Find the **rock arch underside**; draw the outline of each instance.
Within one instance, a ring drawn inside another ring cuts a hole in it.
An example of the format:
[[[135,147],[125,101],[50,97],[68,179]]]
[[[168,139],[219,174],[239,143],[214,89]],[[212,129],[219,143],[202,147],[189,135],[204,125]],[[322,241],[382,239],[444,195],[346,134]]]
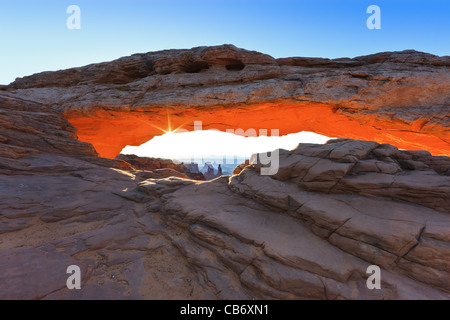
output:
[[[0,90],[0,298],[45,299],[77,298],[172,299],[447,299],[450,292],[450,142],[450,58],[415,51],[387,52],[353,58],[331,59],[301,57],[276,59],[261,53],[225,45],[139,54],[109,62],[23,77]],[[300,144],[294,151],[280,150],[280,168],[274,176],[264,176],[258,163],[244,167],[238,174],[205,182],[192,180],[158,158],[153,169],[139,170],[123,160],[114,159],[126,145],[140,145],[171,127],[193,130],[194,121],[202,121],[204,129],[279,129],[281,135],[307,130],[337,138],[324,145]],[[82,290],[73,291],[66,289],[67,267],[76,264],[83,270]],[[381,266],[382,290],[369,290],[366,286],[368,265]]]

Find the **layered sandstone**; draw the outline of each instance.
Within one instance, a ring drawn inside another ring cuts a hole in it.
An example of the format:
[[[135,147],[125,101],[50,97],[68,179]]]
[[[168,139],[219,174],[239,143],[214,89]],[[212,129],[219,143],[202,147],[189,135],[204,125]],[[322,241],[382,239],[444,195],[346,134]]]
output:
[[[98,158],[92,146],[78,141],[71,125],[53,108],[10,94],[0,93],[0,100],[0,185],[0,299],[373,299],[447,299],[450,292],[450,202],[450,158],[433,156],[427,151],[403,151],[391,145],[347,139],[333,140],[324,145],[301,144],[293,151],[280,150],[279,172],[271,176],[260,175],[261,165],[258,161],[242,168],[238,175],[221,177],[212,181],[202,182],[175,177],[149,179],[120,161]],[[66,288],[67,268],[76,264],[82,269],[82,289],[71,291]],[[366,288],[367,267],[374,264],[381,266],[381,290],[370,290]]]
[[[203,121],[203,129],[215,128],[220,130],[233,129],[279,129],[281,134],[311,131],[333,137],[372,140],[382,143],[390,143],[402,149],[430,151],[433,155],[450,155],[449,137],[450,89],[450,59],[416,51],[388,52],[352,58],[333,59],[307,58],[292,58],[276,59],[264,54],[237,48],[231,45],[200,47],[187,50],[169,50],[135,55],[104,63],[54,72],[47,72],[19,79],[3,89],[42,103],[62,112],[77,129],[80,140],[91,143],[101,156],[115,158],[126,145],[139,145],[171,128],[194,129],[194,121]]]

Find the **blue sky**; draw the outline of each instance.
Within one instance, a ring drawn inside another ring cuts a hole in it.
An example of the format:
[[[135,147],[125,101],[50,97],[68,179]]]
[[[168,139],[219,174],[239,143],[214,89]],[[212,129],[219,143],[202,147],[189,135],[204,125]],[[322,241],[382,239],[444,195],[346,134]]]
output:
[[[55,70],[111,60],[135,53],[174,48],[189,48],[202,45],[215,45],[230,43],[243,48],[260,51],[276,57],[307,56],[335,58],[340,57],[351,57],[383,51],[414,49],[440,55],[450,55],[450,0],[374,0],[370,1],[362,0],[296,0],[134,0],[0,0],[0,84],[7,84],[16,78],[42,71]],[[67,7],[74,4],[81,8],[81,30],[70,30],[66,28]],[[367,7],[374,4],[381,8],[381,30],[370,30],[366,28]]]

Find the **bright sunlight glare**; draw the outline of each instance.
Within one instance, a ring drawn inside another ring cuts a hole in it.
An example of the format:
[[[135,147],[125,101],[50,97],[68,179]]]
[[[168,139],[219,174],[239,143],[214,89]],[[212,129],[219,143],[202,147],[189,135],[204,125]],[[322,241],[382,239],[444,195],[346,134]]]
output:
[[[164,135],[155,137],[149,141],[139,146],[127,146],[122,150],[121,154],[133,154],[142,157],[161,158],[185,161],[202,162],[201,159],[221,159],[226,158],[228,163],[228,158],[232,161],[235,157],[249,159],[252,154],[271,151],[278,149],[292,150],[300,143],[312,143],[323,144],[331,138],[311,132],[305,131],[298,133],[281,136],[271,136],[245,137],[231,133],[224,132],[213,130],[199,130],[201,131],[184,132],[180,133],[168,132]]]

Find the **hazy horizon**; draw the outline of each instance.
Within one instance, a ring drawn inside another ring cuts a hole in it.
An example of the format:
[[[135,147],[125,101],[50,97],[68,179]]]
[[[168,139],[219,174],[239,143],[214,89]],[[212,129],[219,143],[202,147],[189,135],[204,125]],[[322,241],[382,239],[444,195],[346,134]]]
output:
[[[132,155],[155,158],[162,158],[176,160],[185,159],[194,159],[194,162],[198,162],[203,159],[213,159],[220,160],[225,158],[227,164],[232,164],[235,157],[242,159],[249,159],[252,154],[269,152],[278,149],[292,150],[297,147],[299,143],[315,143],[322,144],[332,138],[326,136],[306,131],[280,136],[268,136],[246,137],[226,132],[211,130],[200,130],[196,131],[177,133],[167,133],[161,136],[157,136],[145,143],[139,146],[127,146],[122,150],[121,154]]]

